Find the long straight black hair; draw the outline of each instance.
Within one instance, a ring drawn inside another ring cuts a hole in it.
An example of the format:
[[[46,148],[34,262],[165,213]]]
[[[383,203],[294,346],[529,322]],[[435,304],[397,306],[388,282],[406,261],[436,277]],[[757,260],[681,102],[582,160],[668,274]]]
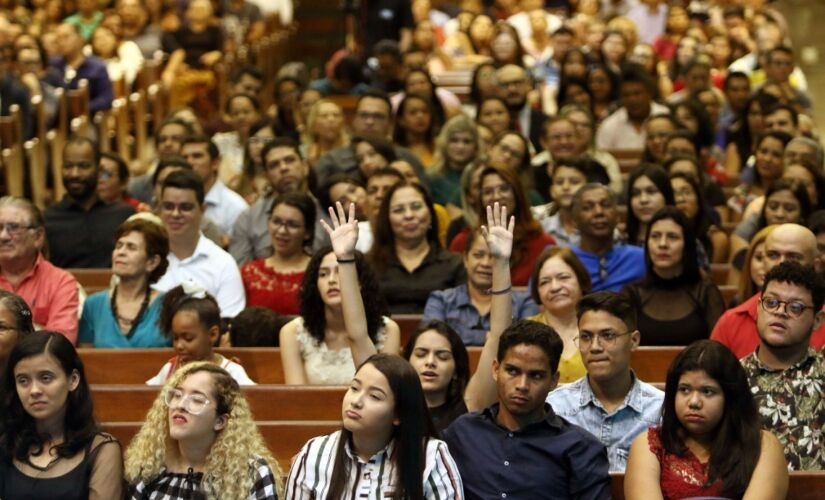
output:
[[[380,353],[370,356],[357,370],[370,363],[386,377],[395,400],[395,415],[400,424],[394,426],[391,439],[395,442],[390,460],[397,475],[396,488],[393,496],[394,500],[415,500],[423,498],[423,485],[422,480],[425,464],[428,439],[437,437],[426,403],[418,375],[412,366],[400,356]],[[327,500],[338,500],[344,497],[350,475],[350,460],[347,455],[346,446],[351,443],[352,433],[342,426],[333,464],[333,470]]]
[[[688,346],[676,357],[667,373],[664,403],[662,407],[661,441],[667,453],[684,456],[687,450],[683,437],[686,431],[675,412],[675,400],[680,378],[686,372],[702,370],[722,387],[724,398],[724,413],[715,431],[711,446],[708,473],[708,485],[720,479],[722,483],[722,497],[741,498],[749,483],[760,455],[761,445],[761,423],[744,369],[734,355],[723,345],[713,340],[700,340]]]

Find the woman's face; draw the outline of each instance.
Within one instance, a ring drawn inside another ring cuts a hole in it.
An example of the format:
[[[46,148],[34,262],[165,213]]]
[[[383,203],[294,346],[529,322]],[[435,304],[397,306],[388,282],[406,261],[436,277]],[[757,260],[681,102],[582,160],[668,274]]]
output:
[[[473,136],[470,132],[457,132],[450,135],[447,142],[446,150],[446,154],[449,164],[459,167],[461,169],[474,158],[477,152],[476,147],[476,143]]]
[[[485,240],[481,237],[474,237],[472,246],[464,256],[464,263],[467,274],[467,281],[473,285],[476,289],[483,290],[489,289],[492,285],[492,260],[490,252]]]
[[[121,278],[128,278],[148,275],[159,263],[159,257],[155,256],[151,260],[147,255],[145,238],[143,234],[137,231],[132,231],[122,236],[116,241],[114,249],[112,253],[112,270],[113,274]]]
[[[646,176],[641,176],[634,181],[631,191],[631,209],[638,220],[643,223],[647,223],[653,216],[656,212],[665,206],[665,200],[664,196],[653,182]]]
[[[809,170],[804,167],[804,166],[796,164],[797,165],[789,165],[785,167],[782,178],[792,180],[797,182],[804,186],[808,195],[812,207],[818,206],[819,198],[817,191],[816,180]]]
[[[212,346],[217,342],[219,331],[217,326],[213,329],[208,328],[201,320],[197,311],[184,309],[178,311],[174,314],[171,326],[173,346],[182,364],[192,361],[201,361],[210,359],[212,352]]]
[[[663,118],[656,118],[648,121],[646,128],[646,140],[645,138],[646,147],[656,161],[661,163],[664,159],[665,155],[665,148],[668,137],[675,131],[675,127],[670,120]]]
[[[575,272],[560,256],[555,256],[543,262],[538,278],[538,285],[539,295],[543,308],[549,312],[564,312],[575,308],[582,296],[582,291]]]
[[[306,123],[310,112],[313,105],[321,99],[322,99],[322,95],[317,90],[311,89],[307,89],[301,93],[298,102],[298,108],[302,123]]]
[[[409,99],[404,107],[403,112],[400,117],[399,124],[409,133],[417,135],[425,135],[430,126],[431,122],[431,115],[429,105],[421,99]]]
[[[248,98],[236,97],[231,102],[228,111],[229,125],[243,136],[247,134],[251,126],[260,119],[260,114],[253,104]]]
[[[592,122],[587,114],[581,111],[572,111],[567,114],[567,119],[576,127],[579,145],[578,150],[580,154],[585,152],[589,147],[593,139],[593,127]]]
[[[569,102],[583,106],[588,109],[592,107],[592,100],[591,96],[586,89],[577,84],[570,84],[567,86],[566,99]]]
[[[389,434],[393,426],[398,424],[398,419],[395,413],[395,398],[387,379],[372,363],[366,363],[357,372],[343,398],[342,413],[343,427],[356,435],[376,435]]]
[[[699,212],[698,197],[691,184],[683,178],[676,177],[671,179],[671,183],[674,193],[674,197],[675,205],[689,220],[693,220]]]
[[[257,165],[263,165],[262,152],[264,147],[275,138],[275,134],[271,128],[267,126],[260,129],[248,140],[249,153],[253,162]]]
[[[432,85],[426,75],[419,71],[411,72],[406,79],[405,88],[405,92],[409,94],[416,94],[431,95],[433,91]]]
[[[689,37],[683,37],[677,45],[676,56],[678,63],[682,66],[686,65],[697,53],[697,46],[698,44],[696,39]]]
[[[676,274],[680,274],[683,266],[684,240],[684,234],[681,226],[671,219],[662,219],[655,222],[651,227],[649,237],[647,243],[647,247],[653,266],[654,271],[661,275],[667,272],[677,271]]]
[[[601,68],[590,71],[588,78],[588,84],[595,100],[599,102],[604,102],[610,100],[611,86],[611,82],[607,73]]]
[[[607,36],[602,43],[602,53],[606,59],[608,61],[612,63],[620,63],[625,57],[627,50],[627,45],[623,36],[617,33],[612,33]]]
[[[763,181],[776,179],[782,176],[784,167],[783,158],[784,147],[782,143],[779,139],[772,137],[765,137],[758,145],[755,153],[756,169]]]
[[[104,59],[108,59],[117,56],[117,39],[110,29],[103,27],[98,27],[93,33],[92,40],[91,42],[94,53]]]
[[[467,198],[468,203],[473,206],[480,200],[481,192],[481,178],[482,168],[477,168],[472,172],[469,191]]]
[[[319,267],[317,282],[318,291],[325,306],[331,307],[340,306],[341,302],[341,295],[339,277],[338,265],[336,257],[334,253],[330,252],[322,258]]]
[[[780,190],[772,193],[766,200],[764,206],[766,225],[790,223],[799,223],[801,216],[801,207],[798,200],[790,190]]]
[[[304,245],[307,243],[308,233],[305,220],[301,211],[295,207],[282,203],[273,208],[269,222],[269,231],[271,240],[275,254],[282,257],[288,257],[299,255],[303,250]]]
[[[365,141],[357,143],[355,151],[356,161],[358,164],[360,170],[366,178],[369,178],[374,171],[380,168],[386,167],[388,163],[386,159],[374,149],[372,145]]]
[[[722,64],[728,64],[730,60],[732,51],[730,42],[727,36],[723,35],[717,35],[712,38],[710,42],[711,48],[711,55],[716,62]]]
[[[496,35],[491,44],[492,55],[495,60],[504,63],[513,63],[517,64],[520,62],[515,60],[517,55],[517,42],[511,33],[507,32],[502,32]]]
[[[493,32],[493,24],[491,19],[485,15],[478,15],[471,23],[469,31],[469,35],[471,39],[477,47],[488,44],[492,38]]]
[[[426,20],[417,23],[416,28],[413,33],[413,41],[416,47],[426,52],[430,52],[435,46],[435,33],[431,22]]]
[[[583,54],[577,50],[569,53],[568,57],[567,57],[561,70],[562,75],[568,77],[577,77],[584,78],[586,75],[586,62]]]
[[[515,216],[516,206],[515,194],[511,185],[506,182],[500,175],[493,173],[484,176],[481,181],[480,192],[482,207],[492,206],[497,202],[503,207],[507,207],[507,213]]]
[[[752,100],[748,108],[747,115],[747,120],[749,131],[752,137],[756,137],[763,132],[764,125],[761,106],[757,100]]]
[[[417,337],[409,362],[418,373],[424,394],[446,393],[455,373],[455,362],[450,344],[447,338],[434,330],[427,330]]]
[[[750,263],[750,278],[759,290],[762,288],[769,265],[765,256],[765,245],[763,241],[755,247]]]
[[[336,141],[341,135],[344,125],[343,113],[340,107],[332,103],[323,103],[319,105],[313,131],[320,139],[327,141]]]
[[[670,175],[679,173],[690,177],[698,184],[702,181],[696,166],[692,161],[686,160],[678,160],[672,163],[669,171]]]
[[[81,381],[78,372],[66,374],[59,362],[54,356],[48,353],[42,353],[24,358],[15,365],[13,370],[17,394],[24,410],[36,421],[47,423],[62,423],[66,411],[68,394],[75,390]]]
[[[671,33],[678,34],[683,34],[688,29],[689,23],[689,19],[686,11],[683,7],[677,6],[671,6],[668,12],[666,23],[667,28]]]
[[[655,60],[655,53],[653,47],[647,44],[641,43],[635,46],[630,56],[630,61],[642,66],[647,72],[651,72],[654,70]]]
[[[552,183],[550,189],[550,193],[552,200],[559,204],[561,208],[570,210],[573,198],[577,190],[587,182],[586,176],[579,170],[562,165],[554,169],[552,176]]]
[[[676,107],[676,116],[679,121],[690,131],[694,134],[696,134],[699,126],[698,121],[696,117],[687,106],[681,105]]]
[[[7,307],[3,301],[0,301],[0,362],[4,363],[8,358],[11,351],[16,344],[18,337],[18,330],[19,326],[15,314]]]
[[[498,100],[491,99],[483,102],[478,112],[478,122],[490,129],[494,136],[497,136],[507,130],[508,130],[510,121],[510,115],[504,103]]]
[[[366,220],[366,215],[367,211],[366,206],[367,197],[366,196],[366,190],[362,187],[356,184],[349,182],[339,182],[329,187],[329,196],[332,203],[340,202],[346,211],[351,204],[355,204],[355,212],[357,220]]]
[[[723,417],[725,405],[725,398],[721,386],[703,370],[686,371],[679,379],[675,397],[675,411],[677,418],[690,436],[702,436],[713,432]]]
[[[216,406],[217,400],[212,375],[204,371],[198,371],[188,375],[177,387],[168,390],[174,391],[168,398],[168,416],[169,434],[171,438],[177,441],[183,440],[207,443],[213,443],[217,432],[225,427],[228,415],[218,415]],[[185,409],[186,406],[196,411],[190,412]],[[187,397],[186,405],[182,404]]]
[[[491,149],[489,157],[491,164],[503,167],[513,171],[518,171],[524,160],[524,156],[528,153],[524,141],[518,136],[514,134],[506,134]]]
[[[425,200],[418,190],[409,186],[396,189],[389,202],[389,220],[392,231],[396,239],[407,241],[420,241],[426,238],[427,232],[432,221],[432,217],[430,213]]]
[[[484,65],[478,72],[476,76],[476,86],[482,99],[491,96],[497,95],[498,89],[495,77],[495,67],[488,65]]]

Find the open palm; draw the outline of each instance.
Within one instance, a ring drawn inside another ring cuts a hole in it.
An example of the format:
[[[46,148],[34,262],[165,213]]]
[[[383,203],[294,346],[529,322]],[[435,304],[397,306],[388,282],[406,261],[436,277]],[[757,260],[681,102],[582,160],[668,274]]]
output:
[[[349,259],[353,258],[356,245],[358,238],[358,222],[355,216],[355,205],[350,203],[348,216],[346,215],[341,202],[336,202],[336,208],[329,207],[329,211],[332,227],[323,220],[321,220],[321,224],[329,235],[333,250],[337,258],[345,259]]]
[[[515,218],[511,216],[508,222],[507,215],[507,210],[505,206],[500,206],[497,201],[493,206],[487,206],[487,212],[488,226],[482,226],[482,233],[486,241],[492,257],[496,259],[509,260],[512,253]]]

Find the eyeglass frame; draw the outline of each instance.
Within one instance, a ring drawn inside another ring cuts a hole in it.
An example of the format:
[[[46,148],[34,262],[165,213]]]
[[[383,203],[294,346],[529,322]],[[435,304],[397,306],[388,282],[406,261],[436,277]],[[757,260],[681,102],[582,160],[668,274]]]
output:
[[[177,404],[174,408],[180,408],[193,415],[199,415],[203,413],[212,402],[212,401],[202,394],[193,393],[184,395],[182,390],[175,388],[169,388],[163,392],[164,403],[169,409],[173,408],[170,398],[173,395],[179,395],[180,398]],[[203,398],[204,402],[203,408],[197,411],[194,411],[188,407],[190,402],[196,397]]]
[[[781,310],[782,312],[792,318],[796,319],[800,317],[809,309],[813,310],[814,306],[810,306],[796,300],[786,301],[773,297],[762,296],[759,300],[760,305],[765,312],[775,314],[780,312],[780,306],[783,306]],[[791,313],[788,308],[792,304],[798,304],[804,308],[798,313]],[[777,300],[776,308],[771,309],[765,304],[765,300]]]
[[[6,223],[0,222],[0,234],[5,229],[9,235],[14,236],[18,236],[27,230],[32,230],[36,229],[41,226],[33,225],[24,225],[17,223],[12,222]]]
[[[617,339],[626,335],[629,335],[635,332],[637,330],[629,330],[622,333],[606,332],[599,332],[595,334],[590,334],[588,333],[584,335],[591,335],[599,338],[600,345],[605,346],[610,346],[615,345]],[[582,343],[582,334],[580,334],[573,339],[576,344],[581,347]],[[609,339],[605,339],[604,337],[606,333],[614,335]],[[586,340],[585,345],[591,345],[593,339]]]

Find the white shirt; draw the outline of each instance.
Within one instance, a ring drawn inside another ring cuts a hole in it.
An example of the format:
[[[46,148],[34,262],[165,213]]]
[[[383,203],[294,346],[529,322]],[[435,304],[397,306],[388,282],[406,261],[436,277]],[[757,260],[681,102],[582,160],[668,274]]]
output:
[[[627,111],[625,107],[621,107],[602,121],[598,128],[596,136],[596,144],[598,148],[610,150],[644,150],[646,135],[643,127],[637,129],[629,120]],[[667,107],[652,101],[649,117],[658,114],[669,114],[669,110]]]
[[[193,255],[182,260],[177,258],[171,251],[168,255],[169,264],[167,271],[154,287],[161,292],[166,292],[179,285],[185,280],[190,279],[200,284],[215,298],[220,308],[222,317],[233,317],[242,311],[245,307],[245,293],[239,269],[234,259],[225,251],[201,233]]]
[[[515,28],[520,39],[523,40],[532,36],[532,27],[529,18],[529,12],[521,12],[507,18],[506,22]],[[548,13],[546,15],[547,27],[546,34],[551,34],[562,26],[562,21],[558,16]]]
[[[206,206],[204,214],[210,219],[217,224],[223,234],[231,236],[233,227],[237,219],[242,212],[248,208],[248,205],[242,196],[228,188],[220,179],[217,179],[214,184],[205,197],[205,204]]]
[[[218,354],[221,359],[220,367],[227,371],[239,385],[257,385],[249,377],[242,366]],[[166,381],[172,374],[172,369],[176,364],[177,357],[169,361],[163,366],[158,374],[147,381],[145,385],[164,385]]]

